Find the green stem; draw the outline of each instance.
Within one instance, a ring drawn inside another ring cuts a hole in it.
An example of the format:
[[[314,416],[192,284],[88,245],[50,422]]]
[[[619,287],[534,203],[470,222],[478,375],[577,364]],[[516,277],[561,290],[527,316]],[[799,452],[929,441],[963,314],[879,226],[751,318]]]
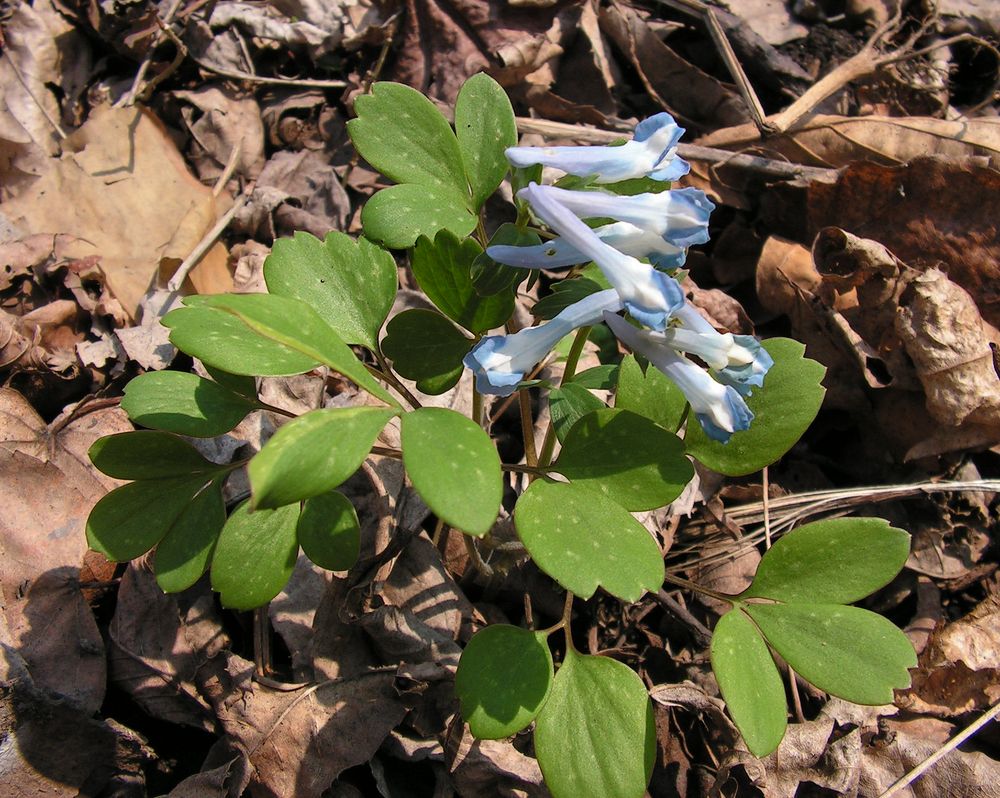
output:
[[[472,419],[478,426],[482,427],[483,423],[483,397],[476,387],[474,380],[472,386],[472,402],[471,415]]]
[[[690,403],[686,403],[684,409],[675,429],[675,434],[679,433],[688,419],[690,413],[691,407]]]
[[[565,368],[560,382],[560,386],[564,385],[573,378],[589,334],[592,328],[588,326],[578,329],[567,358]],[[543,468],[550,465],[556,442],[555,428],[552,422],[550,413],[549,423],[538,460],[538,465]]]
[[[393,373],[390,366],[381,353],[376,351],[374,354],[380,365],[380,369],[376,369],[372,367],[368,366],[368,370],[375,376],[381,379],[393,387],[403,396],[413,409],[418,409],[422,406],[419,400],[410,392],[408,388],[399,381]]]
[[[709,597],[732,604],[735,604],[735,597],[706,588],[688,580],[669,574],[665,574],[665,581],[680,586]]]
[[[538,464],[538,456],[534,432],[534,424],[531,412],[529,389],[522,389],[517,392],[525,453],[526,462],[529,467],[536,468]]]

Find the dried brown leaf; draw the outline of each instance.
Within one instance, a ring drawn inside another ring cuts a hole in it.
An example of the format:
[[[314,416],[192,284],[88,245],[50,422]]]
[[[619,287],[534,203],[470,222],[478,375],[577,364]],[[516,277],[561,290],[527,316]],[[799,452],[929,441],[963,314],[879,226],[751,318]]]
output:
[[[994,167],[1000,166],[1000,118],[982,118],[954,121],[925,117],[848,117],[829,115],[814,115],[800,124],[791,132],[761,140],[758,129],[750,123],[713,132],[701,137],[696,143],[705,146],[738,151],[756,148],[799,164],[839,168],[861,159],[887,165],[898,165],[923,156],[936,155],[950,157],[985,156]]]
[[[67,139],[64,155],[51,163],[51,169],[27,191],[5,204],[5,214],[26,233],[63,233],[78,237],[75,245],[65,255],[75,258],[98,256],[110,290],[128,312],[133,314],[164,260],[182,261],[215,223],[229,200],[215,197],[191,175],[168,134],[148,111],[98,106],[85,124]]]
[[[1000,328],[1000,222],[992,204],[982,199],[1000,194],[1000,171],[983,166],[971,159],[920,157],[903,166],[889,167],[863,162],[845,168],[834,185],[815,184],[809,192],[808,213],[809,226],[814,232],[832,224],[860,237],[877,240],[902,262],[915,269],[939,268],[971,295],[985,321]]]
[[[504,86],[517,84],[556,53],[546,35],[556,11],[517,8],[501,0],[457,0],[441,3],[431,0],[406,0],[406,10],[399,52],[392,78],[410,85],[431,97],[452,105],[464,80],[480,71],[488,71]]]
[[[246,179],[256,179],[264,165],[264,134],[260,108],[252,96],[240,96],[230,90],[212,86],[203,86],[195,91],[174,91],[172,95],[183,103],[181,114],[193,140],[190,159],[202,182],[215,183],[233,156],[237,156],[235,174]]]
[[[92,709],[57,697],[34,682],[28,666],[15,649],[0,644],[0,721],[4,742],[3,754],[0,758],[0,779],[6,798],[35,798],[40,795],[63,798],[102,794],[139,795],[144,793],[143,765],[151,758],[140,737],[113,721],[94,720]]]
[[[132,429],[121,409],[110,408],[83,416],[61,430],[46,426],[23,397],[9,389],[0,389],[0,502],[4,508],[0,521],[0,592],[3,598],[2,624],[4,641],[17,647],[38,687],[66,696],[89,713],[98,710],[104,697],[105,667],[103,644],[96,622],[79,588],[79,575],[87,548],[84,525],[93,503],[117,482],[98,474],[87,461],[86,451],[99,436]]]
[[[743,100],[738,94],[678,55],[654,33],[647,23],[636,11],[625,5],[613,3],[601,11],[602,29],[628,61],[635,67],[646,90],[655,103],[665,110],[671,111],[682,123],[691,123],[703,129],[713,129],[722,125],[737,125],[749,121],[750,115]]]
[[[930,269],[911,281],[900,296],[895,328],[911,360],[925,392],[928,412],[937,420],[949,426],[956,426],[966,421],[985,426],[995,426],[1000,440],[1000,378],[995,367],[991,344],[1000,343],[1000,332],[984,321],[970,295],[936,269]]]
[[[955,717],[971,711],[988,709],[1000,699],[1000,598],[993,592],[969,614],[934,631],[919,658],[918,668],[914,671],[912,687],[898,696],[898,705],[911,711],[947,717]]]
[[[247,753],[254,770],[251,792],[300,798],[319,798],[343,770],[367,761],[407,713],[394,689],[392,673],[372,672],[349,678],[330,680],[292,691],[276,690],[253,680],[254,664],[225,651],[197,671],[202,693],[212,705],[220,724],[231,740]]]
[[[208,589],[195,589],[179,596],[164,594],[146,563],[132,563],[128,568],[119,587],[115,612],[109,628],[110,648],[108,655],[111,681],[131,697],[151,716],[170,723],[213,731],[214,721],[211,708],[198,692],[194,677],[199,667],[229,643]]]

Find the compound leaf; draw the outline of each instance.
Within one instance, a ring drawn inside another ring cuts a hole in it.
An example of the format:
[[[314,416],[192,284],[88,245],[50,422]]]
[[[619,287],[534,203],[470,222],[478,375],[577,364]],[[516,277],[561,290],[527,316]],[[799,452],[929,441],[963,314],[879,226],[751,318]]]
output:
[[[585,599],[590,597],[599,586],[624,601],[634,602],[646,591],[657,591],[663,582],[664,569],[661,551],[650,533],[620,505],[598,492],[573,484],[550,482],[538,478],[518,500],[514,514],[515,525],[519,536],[538,567],[568,590]]]
[[[455,690],[461,704],[462,716],[478,739],[502,739],[523,730],[535,717],[547,698],[553,679],[553,663],[545,634],[503,624],[493,624],[475,633],[464,650],[456,673]]]
[[[885,617],[861,608],[832,604],[754,604],[743,605],[745,610],[757,625],[771,646],[799,674],[820,689],[855,703],[869,705],[881,705],[893,702],[893,688],[906,688],[911,683],[907,668],[915,667],[917,663],[913,648],[906,635]]]
[[[380,190],[367,201],[362,210],[362,220],[365,236],[392,249],[411,248],[421,235],[432,237],[441,230],[447,230],[458,236],[466,236],[475,228],[477,221],[475,214],[468,209],[465,198],[453,189],[443,186],[430,186],[411,184],[399,184]]]
[[[239,610],[248,610],[263,605],[277,595],[290,577],[297,559],[298,549],[296,526],[299,514],[299,505],[289,505],[273,510],[260,510],[250,513],[249,502],[244,502],[231,515],[223,528],[216,545],[211,567],[211,587],[218,592],[223,606]]]
[[[473,190],[473,206],[477,211],[500,185],[509,168],[504,152],[506,148],[517,145],[517,133],[514,113],[508,96],[496,81],[483,72],[469,78],[459,91],[455,107],[455,129],[466,173]]]
[[[481,427],[465,416],[449,409],[425,407],[405,414],[402,418],[401,437],[404,464],[416,490],[427,505],[446,523],[470,535],[483,536],[489,531],[496,519],[503,491],[501,465],[495,444]]]
[[[146,427],[194,437],[213,437],[230,431],[250,412],[257,407],[253,401],[224,387],[220,384],[191,373],[174,371],[148,372],[131,380],[126,387],[121,405],[134,423]]]
[[[339,485],[355,472],[368,454],[379,432],[396,412],[390,409],[375,407],[324,408],[309,412],[283,425],[251,461],[248,467],[254,508],[275,508],[325,493]]]
[[[304,502],[297,526],[298,543],[308,558],[317,565],[328,570],[338,571],[347,570],[353,566],[358,559],[360,548],[360,525],[355,509],[347,497],[335,490],[310,498]]]
[[[569,431],[554,469],[568,478],[573,484],[597,491],[631,511],[648,510],[664,506],[675,499],[694,475],[693,468],[684,453],[683,444],[677,436],[640,415],[624,410],[604,408],[590,413],[580,419]]]
[[[843,518],[819,521],[805,525],[783,536],[764,554],[751,585],[739,598],[757,597],[796,603],[851,603],[871,594],[892,580],[903,566],[909,554],[909,536],[905,531],[891,527],[887,521],[877,518]]]
[[[781,677],[766,644],[752,623],[741,610],[732,610],[721,617],[714,630],[711,645],[711,663],[724,699],[732,717],[752,753],[759,757],[766,756],[777,748],[785,732],[787,721],[786,697]]]
[[[299,231],[290,238],[278,238],[264,264],[264,273],[269,291],[273,294],[299,299],[311,305],[319,315],[348,344],[358,344],[376,352],[378,344],[378,333],[392,306],[397,289],[397,269],[393,257],[384,249],[363,238],[356,241],[341,232],[329,232],[323,241],[308,233]]]
[[[688,423],[685,440],[688,453],[712,470],[730,476],[744,475],[761,469],[777,460],[794,445],[809,426],[818,413],[825,391],[821,384],[826,368],[817,362],[803,357],[805,349],[802,344],[789,339],[775,338],[762,342],[775,363],[766,375],[763,386],[754,390],[746,402],[755,415],[749,430],[735,433],[727,444],[709,439],[698,423]]]
[[[642,798],[652,773],[656,746],[654,718],[647,691],[640,677],[625,665],[607,657],[579,655],[570,648],[555,678],[550,694],[538,716],[534,738],[536,754],[547,786],[555,798]]]

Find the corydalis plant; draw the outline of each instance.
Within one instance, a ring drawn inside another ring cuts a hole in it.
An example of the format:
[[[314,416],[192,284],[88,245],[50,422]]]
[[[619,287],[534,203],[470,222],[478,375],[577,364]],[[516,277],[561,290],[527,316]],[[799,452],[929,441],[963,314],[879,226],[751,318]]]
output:
[[[748,429],[754,416],[742,398],[761,385],[773,361],[753,337],[717,333],[686,301],[681,287],[673,277],[656,267],[683,264],[687,246],[708,241],[708,220],[714,205],[699,189],[684,188],[624,197],[600,190],[574,191],[531,183],[516,195],[558,236],[550,242],[526,247],[499,245],[485,250],[495,261],[519,267],[544,269],[594,261],[629,315],[653,331],[635,330],[607,308],[601,318],[592,313],[593,300],[587,296],[564,310],[540,332],[488,337],[474,347],[463,362],[475,371],[478,390],[502,396],[512,393],[530,370],[573,328],[591,325],[603,319],[621,341],[644,356],[681,390],[707,435],[726,444],[734,432]],[[676,157],[676,144],[683,132],[668,114],[661,113],[637,126],[635,139],[619,147],[508,148],[505,155],[518,168],[541,163],[604,185],[631,178],[675,179],[687,173],[689,164]],[[582,220],[605,217],[616,219],[616,223],[592,229]],[[695,354],[708,364],[717,381],[684,355]]]
[[[513,110],[499,85],[480,74],[463,85],[456,104],[454,129],[428,99],[403,85],[380,83],[358,100],[349,132],[361,156],[395,183],[371,196],[361,212],[365,236],[356,241],[336,231],[322,240],[303,233],[276,242],[264,266],[267,294],[192,297],[165,318],[173,344],[205,365],[204,375],[166,371],[141,375],[128,384],[121,405],[142,431],[102,438],[90,451],[97,468],[128,483],[98,501],[87,522],[90,547],[122,562],[152,551],[157,580],[166,592],[184,591],[208,572],[224,606],[242,610],[264,605],[286,585],[300,551],[321,567],[372,575],[381,559],[360,560],[360,522],[341,486],[371,455],[401,460],[408,482],[444,526],[466,534],[473,565],[498,577],[491,538],[500,510],[511,513],[522,550],[565,592],[564,615],[544,631],[496,623],[469,639],[455,678],[463,715],[478,738],[503,738],[534,724],[535,752],[555,798],[639,798],[649,781],[657,739],[648,692],[638,675],[619,661],[577,652],[571,630],[574,608],[599,590],[630,603],[670,582],[703,591],[667,573],[660,544],[632,513],[662,508],[678,497],[693,477],[692,459],[724,475],[750,474],[777,460],[798,440],[820,408],[823,371],[794,340],[754,338],[716,331],[687,301],[674,275],[690,244],[705,241],[711,204],[700,191],[670,187],[688,168],[675,152],[681,131],[665,113],[640,123],[632,140],[619,147],[518,148]],[[733,606],[717,626],[710,653],[723,695],[752,753],[773,751],[786,727],[784,693],[772,651],[823,690],[863,702],[886,702],[914,659],[904,636],[881,617],[848,605],[889,581],[905,561],[908,536],[878,520],[848,519],[800,528],[766,552],[751,589],[722,599]],[[209,463],[183,436],[212,437],[231,431],[248,413],[272,409],[259,399],[255,377],[302,374],[317,369],[337,373],[369,396],[353,406],[327,405],[288,420],[249,462]],[[524,462],[502,462],[488,430],[497,412],[490,400],[521,392]],[[526,269],[574,269],[531,309],[543,323],[506,335]],[[510,172],[518,191],[518,224],[500,227],[488,241],[484,204]],[[397,267],[390,250],[403,249],[428,306],[389,315],[397,297]],[[576,374],[588,330],[604,327],[650,365],[605,346],[602,366]],[[529,379],[569,335],[573,338],[559,385]],[[471,416],[423,404],[425,395],[471,389]],[[228,509],[222,492],[231,473],[245,467],[251,496]],[[535,446],[529,390],[548,403],[549,425],[540,446]],[[374,445],[389,422],[398,422],[400,449]],[[566,172],[558,187],[540,184],[541,164]],[[556,672],[548,638],[561,630],[565,652]],[[390,525],[391,546],[407,539]],[[624,197],[638,180],[646,193]]]

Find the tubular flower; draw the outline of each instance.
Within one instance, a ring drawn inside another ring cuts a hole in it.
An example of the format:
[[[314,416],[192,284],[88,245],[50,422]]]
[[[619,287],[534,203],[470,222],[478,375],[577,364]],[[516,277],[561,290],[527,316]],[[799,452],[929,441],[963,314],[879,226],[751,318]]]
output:
[[[710,438],[726,443],[734,432],[748,429],[754,416],[734,386],[719,383],[707,372],[675,350],[666,334],[637,329],[615,314],[609,312],[604,314],[604,319],[616,336],[634,351],[644,356],[658,369],[674,382],[683,393],[705,432]]]
[[[654,115],[637,125],[633,139],[619,146],[510,147],[505,151],[507,159],[517,168],[540,164],[552,167],[573,175],[583,177],[595,176],[597,183],[613,183],[632,178],[647,177],[662,181],[673,181],[688,173],[690,168],[688,163],[676,156],[676,145],[685,131],[677,125],[672,117],[665,112]]]
[[[648,232],[661,236],[673,245],[683,248],[709,241],[708,219],[715,206],[701,190],[693,188],[672,189],[668,191],[625,196],[612,194],[602,191],[579,191],[547,186],[543,189],[550,194],[552,199],[581,218],[609,217],[616,220],[630,223]]]
[[[648,258],[653,265],[662,269],[674,269],[682,267],[686,259],[686,250],[672,244],[664,238],[627,222],[617,222],[592,229],[602,242],[634,258]],[[487,248],[487,254],[496,262],[515,267],[556,270],[587,262],[591,259],[559,237],[541,244],[532,246],[495,245]]]
[[[554,193],[560,190],[531,183],[517,194],[529,203],[540,219],[559,235],[566,244],[596,263],[611,286],[618,292],[624,306],[632,316],[645,325],[658,330],[664,330],[668,320],[686,301],[678,283],[673,278],[606,244],[583,222],[572,212],[558,202]]]
[[[561,339],[577,328],[596,324],[601,321],[605,312],[616,312],[622,308],[622,300],[613,288],[590,295],[569,306],[547,323],[536,327],[530,327],[509,335],[489,336],[480,340],[464,358],[462,363],[474,372],[477,390],[481,393],[502,396],[510,395],[533,367],[542,360]]]
[[[734,388],[743,396],[750,396],[753,388],[762,386],[764,378],[773,363],[773,359],[756,338],[747,335],[719,334],[691,305],[687,304],[678,310],[675,317],[681,326],[669,329],[666,334],[671,340],[671,346],[675,349],[697,355],[703,359],[719,381]]]

